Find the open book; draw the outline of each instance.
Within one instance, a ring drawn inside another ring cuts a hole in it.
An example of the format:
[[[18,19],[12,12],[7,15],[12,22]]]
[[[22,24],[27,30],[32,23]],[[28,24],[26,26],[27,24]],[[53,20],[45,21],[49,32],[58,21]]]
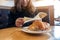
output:
[[[42,22],[42,18],[46,17],[47,15],[47,13],[43,12],[39,12],[34,18],[24,17],[24,21],[26,21],[24,23],[35,20],[41,20]]]

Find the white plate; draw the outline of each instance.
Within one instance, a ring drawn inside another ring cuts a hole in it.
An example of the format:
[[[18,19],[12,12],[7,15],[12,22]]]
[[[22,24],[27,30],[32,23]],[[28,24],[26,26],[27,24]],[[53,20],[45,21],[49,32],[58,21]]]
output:
[[[52,31],[49,29],[50,30],[45,30],[41,31],[43,30],[36,31],[32,31],[27,28],[29,27],[24,27],[20,30],[27,33],[38,34],[42,33],[46,33]]]

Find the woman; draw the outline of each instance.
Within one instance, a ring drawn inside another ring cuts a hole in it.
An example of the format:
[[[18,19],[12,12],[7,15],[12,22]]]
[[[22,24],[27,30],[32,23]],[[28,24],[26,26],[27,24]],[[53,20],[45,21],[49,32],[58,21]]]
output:
[[[16,0],[15,3],[15,5],[13,9],[12,7],[11,14],[9,16],[9,21],[8,26],[11,26],[9,27],[14,26],[18,26],[16,27],[22,26],[22,25],[24,22],[23,18],[26,17],[33,17],[38,13],[36,12],[35,14],[35,8],[32,3],[31,0]]]

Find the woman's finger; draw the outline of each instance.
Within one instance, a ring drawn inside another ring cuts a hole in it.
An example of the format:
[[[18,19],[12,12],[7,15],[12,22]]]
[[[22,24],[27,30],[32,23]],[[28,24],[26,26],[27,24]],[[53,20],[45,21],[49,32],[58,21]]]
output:
[[[24,22],[22,18],[18,18],[15,23],[17,27],[18,26],[22,26]]]

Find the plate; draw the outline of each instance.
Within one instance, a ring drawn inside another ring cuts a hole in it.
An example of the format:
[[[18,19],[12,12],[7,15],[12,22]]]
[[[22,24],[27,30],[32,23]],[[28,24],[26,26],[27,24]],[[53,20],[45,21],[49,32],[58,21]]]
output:
[[[52,31],[49,29],[50,30],[45,30],[41,31],[43,30],[36,31],[32,31],[27,28],[29,27],[24,27],[20,30],[27,33],[35,34],[46,33]]]

